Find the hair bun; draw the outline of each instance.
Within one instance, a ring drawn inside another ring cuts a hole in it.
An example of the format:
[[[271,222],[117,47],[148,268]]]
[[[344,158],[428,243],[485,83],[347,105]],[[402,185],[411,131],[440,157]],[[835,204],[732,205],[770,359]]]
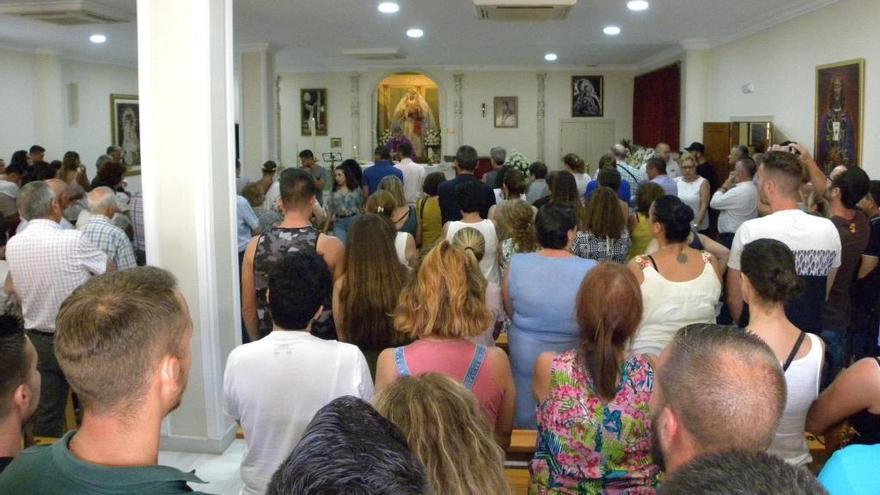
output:
[[[674,208],[673,213],[673,217],[676,223],[685,224],[689,224],[695,219],[695,215],[691,207],[685,204],[679,204]]]

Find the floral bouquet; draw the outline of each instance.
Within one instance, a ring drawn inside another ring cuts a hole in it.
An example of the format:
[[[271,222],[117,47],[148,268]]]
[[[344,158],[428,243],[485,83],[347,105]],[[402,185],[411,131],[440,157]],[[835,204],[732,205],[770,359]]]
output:
[[[641,170],[646,163],[654,154],[654,148],[649,148],[641,147],[637,145],[633,145],[634,150],[631,154],[629,162],[629,165],[633,167]]]
[[[423,142],[425,146],[430,147],[439,146],[441,141],[441,133],[439,129],[432,128],[425,131],[423,137]]]
[[[518,151],[514,150],[509,154],[508,154],[504,163],[504,166],[511,166],[517,169],[522,172],[524,176],[528,176],[528,171],[530,164],[529,160],[521,153]]]
[[[387,146],[389,142],[392,139],[393,135],[390,129],[385,129],[381,134],[378,139],[378,141],[379,145],[383,146]]]

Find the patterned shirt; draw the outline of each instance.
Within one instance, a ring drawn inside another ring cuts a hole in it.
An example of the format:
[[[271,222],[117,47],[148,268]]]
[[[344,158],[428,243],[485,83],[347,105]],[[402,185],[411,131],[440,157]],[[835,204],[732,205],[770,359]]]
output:
[[[129,214],[132,221],[134,233],[133,245],[134,249],[143,251],[145,248],[144,221],[143,208],[143,198],[141,193],[136,193],[131,196]]]
[[[617,163],[617,168],[620,173],[622,180],[630,184],[631,196],[629,203],[633,206],[640,184],[647,182],[647,177],[645,173],[636,168],[633,167],[623,161]]]
[[[606,403],[596,393],[594,384],[576,350],[569,350],[556,356],[552,362],[550,391],[546,400],[537,406],[538,441],[535,453],[530,465],[530,494],[654,494],[661,472],[651,456],[652,434],[650,419],[650,402],[653,392],[654,370],[644,355],[632,355],[620,366],[620,379],[615,397]]]
[[[572,253],[582,258],[595,260],[601,262],[608,262],[625,263],[631,244],[631,239],[628,230],[624,228],[619,238],[615,239],[607,238],[601,238],[590,232],[578,232],[576,239],[572,247]]]
[[[357,190],[344,192],[342,190],[332,191],[328,204],[328,214],[335,215],[336,218],[347,218],[359,213],[361,209],[363,201],[363,195],[361,190]]]
[[[26,329],[55,332],[55,319],[62,303],[75,289],[84,283],[93,275],[105,273],[107,256],[80,232],[74,229],[62,229],[57,222],[47,219],[33,219],[26,230],[12,237],[7,244],[6,258],[16,293],[20,299]]]
[[[84,236],[94,243],[100,250],[104,252],[113,263],[118,271],[121,271],[137,267],[132,245],[125,233],[118,227],[112,224],[107,217],[102,215],[92,214],[90,220],[82,230]]]

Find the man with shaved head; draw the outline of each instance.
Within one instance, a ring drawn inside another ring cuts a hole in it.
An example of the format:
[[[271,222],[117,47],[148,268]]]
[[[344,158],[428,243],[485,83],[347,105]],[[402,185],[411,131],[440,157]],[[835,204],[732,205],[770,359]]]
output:
[[[680,165],[671,157],[671,148],[669,144],[664,142],[660,142],[655,147],[654,156],[661,158],[667,162],[666,172],[669,177],[674,180],[679,177],[681,177]]]
[[[124,231],[110,221],[116,212],[116,194],[111,188],[104,186],[93,189],[87,196],[87,202],[90,215],[89,221],[82,230],[84,236],[90,240],[102,251],[106,254],[119,271],[130,269],[137,266],[132,244]]]
[[[7,245],[6,258],[10,269],[6,284],[6,292],[16,294],[21,304],[25,328],[37,351],[39,371],[42,377],[39,405],[34,418],[34,433],[39,436],[60,437],[63,433],[64,413],[68,392],[68,385],[54,353],[55,321],[62,302],[78,287],[94,276],[113,268],[104,253],[76,229],[62,229],[60,224],[63,208],[49,181],[36,181],[27,184],[19,191],[17,206],[21,217],[30,222],[28,228],[11,238]]]
[[[786,403],[786,383],[780,364],[770,348],[759,338],[736,328],[707,324],[695,324],[682,328],[660,356],[656,365],[654,394],[651,403],[655,462],[668,473],[674,472],[695,458],[729,451],[764,452],[773,440]]]

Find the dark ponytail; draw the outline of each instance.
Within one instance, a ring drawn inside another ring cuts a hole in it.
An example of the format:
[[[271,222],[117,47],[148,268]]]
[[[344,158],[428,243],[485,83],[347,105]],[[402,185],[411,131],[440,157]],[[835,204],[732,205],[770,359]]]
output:
[[[654,219],[664,226],[666,239],[669,242],[686,242],[691,231],[691,223],[694,219],[695,215],[692,209],[681,201],[678,197],[670,195],[666,195],[654,201],[653,205]]]

